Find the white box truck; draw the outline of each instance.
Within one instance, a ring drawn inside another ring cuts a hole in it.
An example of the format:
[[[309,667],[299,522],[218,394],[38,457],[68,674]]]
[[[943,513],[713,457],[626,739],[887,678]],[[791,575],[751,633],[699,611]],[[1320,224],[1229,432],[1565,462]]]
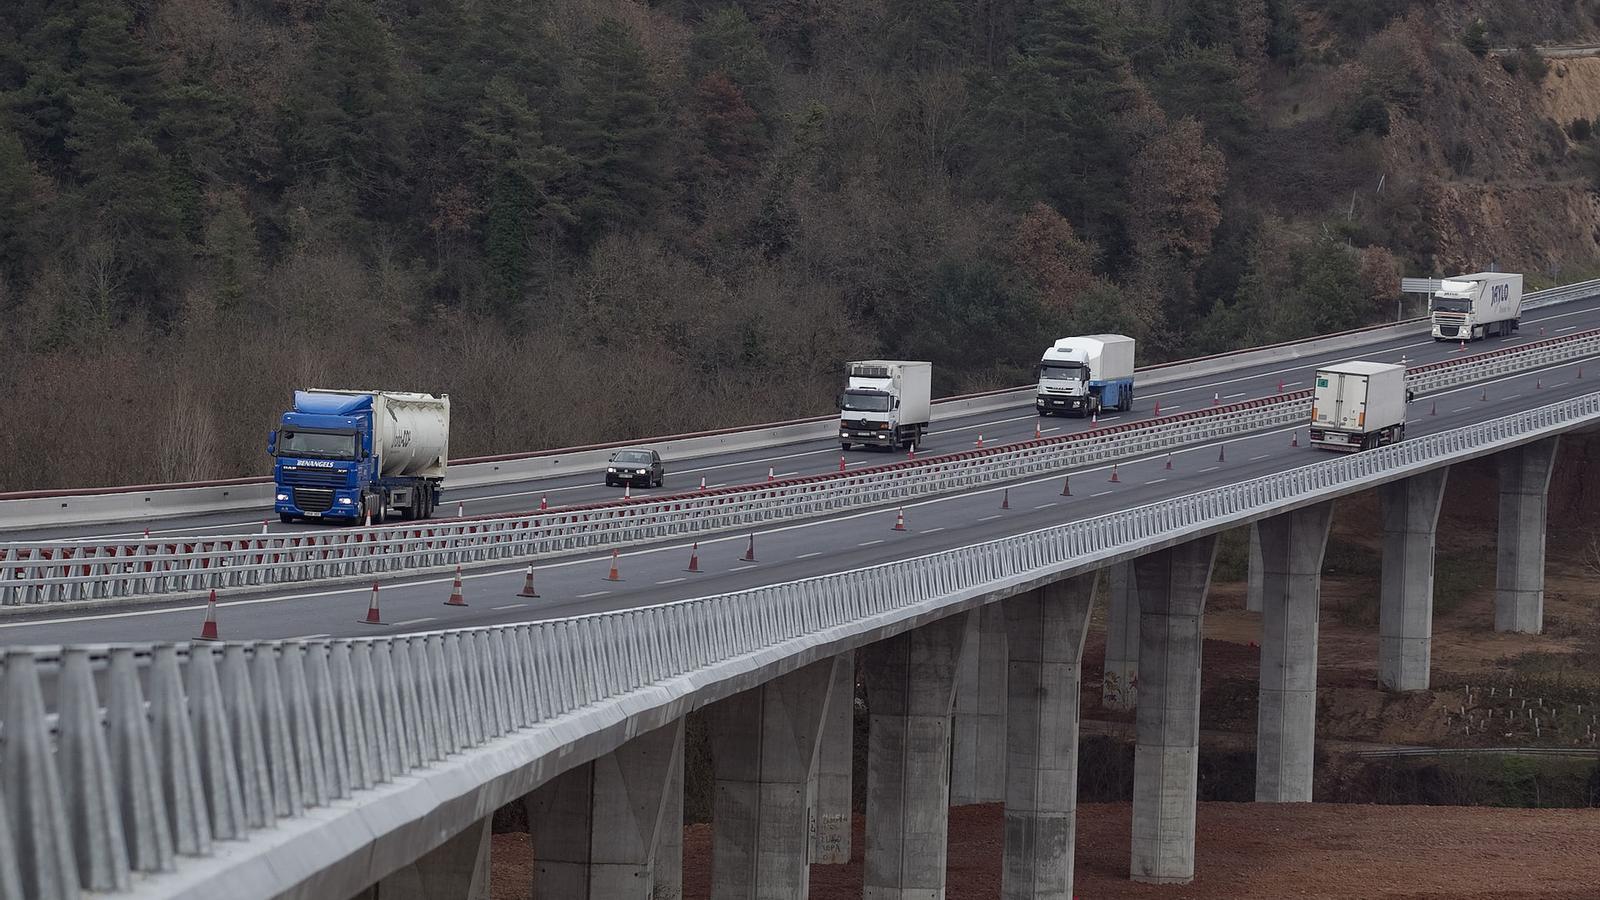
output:
[[[1362,450],[1398,442],[1404,438],[1407,400],[1406,369],[1401,365],[1361,361],[1350,361],[1320,368],[1315,375],[1310,437],[1311,446],[1350,452]]]
[[[1080,417],[1099,413],[1107,408],[1126,411],[1132,408],[1136,341],[1130,337],[1112,334],[1060,338],[1046,350],[1038,366],[1039,377],[1035,407],[1040,415],[1062,413]]]
[[[839,401],[840,415],[839,439],[843,449],[848,450],[854,445],[910,448],[920,444],[931,420],[931,363],[914,361],[868,360],[848,363],[848,384]]]
[[[302,519],[362,523],[369,514],[374,525],[383,522],[391,508],[407,519],[428,519],[437,504],[448,465],[449,397],[417,393],[317,389],[295,392],[293,409],[282,414],[277,428],[269,434],[268,454],[274,456],[275,508],[284,523]]]
[[[1440,341],[1471,341],[1490,336],[1508,335],[1517,331],[1520,324],[1523,276],[1519,274],[1493,273],[1479,273],[1445,279],[1430,299],[1430,314],[1433,338]]]

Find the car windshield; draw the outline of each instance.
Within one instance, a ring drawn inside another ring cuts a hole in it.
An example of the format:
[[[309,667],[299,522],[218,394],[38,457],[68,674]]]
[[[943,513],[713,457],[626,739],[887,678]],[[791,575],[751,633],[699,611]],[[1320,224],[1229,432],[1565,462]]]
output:
[[[352,433],[335,433],[287,430],[280,433],[276,449],[279,456],[296,456],[338,459],[356,459],[356,436]]]
[[[613,461],[617,463],[642,465],[648,464],[652,461],[650,453],[643,451],[621,451],[616,454]]]
[[[843,396],[842,409],[851,411],[888,412],[891,407],[891,398],[887,393],[872,391],[847,391]]]
[[[1043,361],[1040,365],[1040,377],[1044,379],[1078,380],[1082,378],[1083,367],[1077,363],[1068,363],[1052,361]]]

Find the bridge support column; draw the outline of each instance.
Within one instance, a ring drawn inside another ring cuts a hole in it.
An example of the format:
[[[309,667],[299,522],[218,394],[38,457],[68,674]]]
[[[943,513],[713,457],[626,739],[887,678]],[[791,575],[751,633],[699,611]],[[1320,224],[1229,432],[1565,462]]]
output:
[[[853,757],[855,678],[855,652],[848,651],[839,655],[833,674],[810,794],[812,803],[810,862],[817,864],[841,865],[848,863],[851,855],[853,796]]]
[[[682,900],[684,817],[684,753],[681,749],[674,756],[668,775],[662,813],[662,818],[652,874],[654,885],[651,900]]]
[[[1320,584],[1320,576],[1332,513],[1331,501],[1266,519],[1260,528],[1263,563],[1263,607],[1255,798],[1257,802],[1311,802],[1313,783]]]
[[[1559,438],[1553,437],[1498,454],[1500,499],[1495,616],[1495,630],[1501,632],[1540,633],[1542,629],[1548,490]]]
[[[1264,562],[1260,522],[1253,522],[1250,527],[1247,579],[1246,611],[1259,612],[1263,611],[1264,593]]]
[[[955,698],[953,754],[950,782],[951,805],[963,805],[1001,801],[1005,797],[1007,664],[1007,621],[1001,604],[992,603],[972,612],[967,625],[966,646],[957,675]]]
[[[807,794],[839,658],[820,661],[714,704],[709,710],[714,774],[712,900],[775,900],[808,896],[810,835]]]
[[[871,645],[863,651],[870,717],[865,856],[863,900],[922,900],[943,898],[946,876],[951,718],[955,680],[966,634],[967,615],[955,615]]]
[[[1107,709],[1130,710],[1136,707],[1139,651],[1139,623],[1140,613],[1133,562],[1124,562],[1105,570],[1107,593],[1105,601],[1107,624],[1107,633],[1102,684],[1102,703]]]
[[[609,900],[650,900],[656,884],[655,863],[666,831],[673,827],[666,812],[676,806],[681,811],[681,795],[676,801],[669,799],[670,788],[682,789],[671,775],[682,766],[684,720],[679,721],[636,737],[609,754],[569,770],[537,789],[525,799],[534,854],[533,897],[537,900]]]
[[[1007,751],[1002,899],[1007,900],[1072,900],[1073,880],[1081,659],[1097,574],[1093,573],[1050,584],[1039,590],[1004,600],[1009,650],[1007,716]]]
[[[490,852],[492,832],[492,816],[487,816],[412,863],[394,872],[360,895],[357,900],[488,900],[490,893]]]
[[[1156,883],[1187,883],[1193,879],[1198,762],[1198,733],[1203,611],[1215,554],[1216,537],[1210,536],[1139,558],[1136,562],[1136,579],[1141,611],[1138,708],[1130,875],[1134,881]]]
[[[1384,534],[1380,598],[1380,629],[1379,680],[1384,687],[1399,691],[1425,690],[1429,685],[1435,548],[1438,516],[1449,469],[1439,468],[1379,487],[1379,495]]]

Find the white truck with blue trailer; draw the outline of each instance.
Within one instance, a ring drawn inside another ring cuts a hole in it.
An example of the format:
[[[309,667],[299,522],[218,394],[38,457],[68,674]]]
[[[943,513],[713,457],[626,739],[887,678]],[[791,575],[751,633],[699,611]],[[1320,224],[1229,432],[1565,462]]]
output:
[[[1135,339],[1123,335],[1101,334],[1061,338],[1046,350],[1038,366],[1039,377],[1035,407],[1040,415],[1059,413],[1080,417],[1097,414],[1109,409],[1126,411],[1132,408],[1134,388]]]
[[[1430,317],[1435,341],[1472,341],[1492,336],[1510,335],[1519,329],[1522,303],[1523,276],[1519,274],[1495,273],[1476,273],[1442,280],[1439,288],[1430,298]]]

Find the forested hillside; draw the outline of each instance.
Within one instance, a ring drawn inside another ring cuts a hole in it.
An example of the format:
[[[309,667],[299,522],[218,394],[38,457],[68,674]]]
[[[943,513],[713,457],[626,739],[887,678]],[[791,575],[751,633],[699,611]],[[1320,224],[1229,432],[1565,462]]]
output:
[[[1490,48],[1583,40],[1596,34],[1596,2],[1488,0],[472,0],[7,0],[0,8],[0,379],[10,407],[0,438],[0,489],[195,479],[265,472],[264,435],[296,386],[448,391],[455,405],[454,454],[463,456],[745,423],[827,411],[845,359],[877,355],[934,360],[939,394],[1019,383],[1054,336],[1100,329],[1136,334],[1146,361],[1300,336],[1392,317],[1399,276],[1488,268],[1527,271],[1532,286],[1586,275],[1600,257],[1593,69]]]

